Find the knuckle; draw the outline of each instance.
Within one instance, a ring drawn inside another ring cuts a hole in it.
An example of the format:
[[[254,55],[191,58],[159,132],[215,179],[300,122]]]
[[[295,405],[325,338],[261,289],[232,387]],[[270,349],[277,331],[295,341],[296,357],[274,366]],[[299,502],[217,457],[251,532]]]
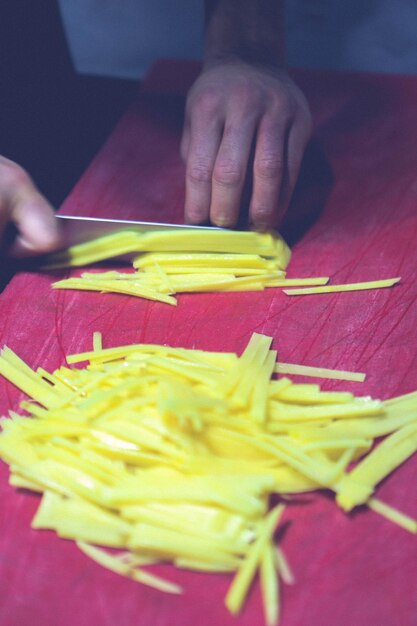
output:
[[[254,205],[252,209],[252,222],[257,226],[267,226],[272,224],[275,210],[275,206],[258,205]]]
[[[211,88],[207,88],[203,91],[195,94],[191,97],[190,102],[190,106],[195,112],[197,109],[199,117],[207,118],[211,118],[216,115],[219,109],[220,100],[219,93],[217,90]]]
[[[245,111],[250,110],[254,107],[259,103],[261,99],[257,91],[252,88],[246,84],[240,84],[235,86],[232,95],[234,102],[238,105],[240,109]]]
[[[256,203],[253,208],[253,214],[258,218],[268,218],[273,214],[274,208],[274,207],[270,205],[260,204],[256,205]]]
[[[283,161],[282,156],[274,155],[268,155],[259,158],[255,160],[254,166],[254,170],[255,176],[263,180],[273,180],[280,176],[282,172],[284,164]]]
[[[208,217],[208,209],[204,209],[200,207],[196,206],[192,206],[187,208],[186,212],[187,222],[194,224],[198,224],[207,221]]]
[[[234,187],[240,185],[242,181],[244,173],[237,163],[229,160],[220,160],[215,166],[213,174],[213,178],[216,183],[222,186],[229,187]]]
[[[187,171],[187,178],[190,183],[195,184],[202,184],[210,183],[212,178],[212,166],[209,162],[202,160],[196,160],[189,164]]]
[[[271,104],[271,108],[277,117],[286,119],[290,117],[294,110],[294,103],[291,97],[286,93],[277,93],[273,96]]]

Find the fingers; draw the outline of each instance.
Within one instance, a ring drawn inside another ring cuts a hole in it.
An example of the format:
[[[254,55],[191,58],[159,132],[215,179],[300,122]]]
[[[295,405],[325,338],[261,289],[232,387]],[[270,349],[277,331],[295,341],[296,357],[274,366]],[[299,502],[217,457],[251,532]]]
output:
[[[53,209],[43,196],[38,191],[30,178],[22,168],[6,159],[0,157],[0,237],[8,221],[12,222],[16,227],[18,234],[11,248],[8,253],[17,257],[21,257],[48,252],[56,248],[60,242],[60,238],[58,226]]]
[[[255,229],[262,230],[267,230],[273,227],[275,222],[279,203],[279,197],[285,169],[285,146],[288,133],[288,121],[280,118],[272,120],[265,115],[259,126],[257,137],[253,167],[253,188],[249,211],[250,222]]]
[[[238,217],[243,186],[247,170],[249,156],[256,127],[257,116],[251,112],[249,103],[238,103],[233,98],[230,105],[225,111],[220,104],[206,109],[202,106],[195,108],[185,129],[181,144],[181,153],[186,162],[186,184],[185,213],[186,221],[197,224],[210,220],[213,224],[223,227],[233,227]]]
[[[308,117],[297,118],[293,119],[284,114],[271,121],[267,116],[262,120],[258,131],[253,170],[253,190],[250,207],[250,219],[253,227],[259,230],[266,230],[278,226],[286,212],[298,177],[305,148],[311,133],[311,125]]]
[[[196,224],[203,223],[209,220],[211,199],[212,178],[215,160],[220,145],[222,128],[220,116],[214,111],[198,108],[192,116],[190,122],[190,130],[183,143],[183,151],[187,150],[186,159],[185,219],[187,223]]]
[[[226,125],[214,166],[212,184],[212,195],[210,209],[210,219],[213,224],[222,227],[233,227],[236,223],[238,218],[243,187],[246,175],[250,151],[255,129],[255,119],[250,117],[246,119],[240,119],[237,115],[230,125]]]
[[[287,76],[278,72],[275,76],[244,64],[219,65],[200,75],[192,89],[187,100],[186,122],[181,144],[181,152],[186,164],[185,217],[188,222],[196,224],[210,220],[213,224],[223,227],[232,227],[236,224],[248,170],[252,173],[252,194],[249,210],[251,225],[258,230],[265,230],[276,226],[285,212],[295,185],[305,147],[310,134],[311,118],[304,96]]]
[[[19,233],[10,251],[11,255],[17,257],[23,257],[50,252],[58,247],[60,240],[60,236],[56,219],[53,209],[45,199],[38,193],[32,193],[32,189],[28,194],[24,193],[18,199],[12,211],[11,218]]]

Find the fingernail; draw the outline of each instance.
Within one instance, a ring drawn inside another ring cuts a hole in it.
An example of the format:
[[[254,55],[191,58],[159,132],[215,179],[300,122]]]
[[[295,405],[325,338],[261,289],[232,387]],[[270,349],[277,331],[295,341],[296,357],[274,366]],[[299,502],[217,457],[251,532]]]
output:
[[[186,223],[191,224],[201,224],[207,221],[207,216],[208,215],[197,212],[187,212],[184,217]]]
[[[234,225],[234,221],[230,216],[226,215],[220,215],[213,219],[213,223],[222,228],[231,227]]]
[[[270,223],[262,222],[251,223],[251,228],[257,231],[261,232],[265,232],[271,230],[271,225]]]

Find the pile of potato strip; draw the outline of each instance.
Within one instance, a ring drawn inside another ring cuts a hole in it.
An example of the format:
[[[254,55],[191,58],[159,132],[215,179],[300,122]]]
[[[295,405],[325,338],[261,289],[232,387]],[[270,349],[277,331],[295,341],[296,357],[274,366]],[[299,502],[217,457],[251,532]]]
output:
[[[71,539],[91,558],[115,572],[166,592],[180,593],[182,588],[143,568],[162,562],[193,570],[235,574],[224,603],[232,614],[240,612],[252,582],[259,575],[267,626],[277,625],[280,611],[280,581],[293,583],[293,577],[280,546],[274,543],[274,533],[283,513],[290,519],[291,503],[285,509],[281,502],[269,511],[271,497],[323,489],[334,491],[337,504],[346,512],[363,503],[412,533],[417,533],[416,521],[373,496],[376,485],[417,450],[417,392],[383,402],[345,392],[327,392],[312,384],[296,384],[284,376],[274,380],[273,373],[286,368],[294,373],[307,373],[301,366],[276,363],[277,352],[271,348],[272,338],[254,333],[242,355],[151,345],[132,345],[103,349],[99,332],[94,334],[93,351],[67,357],[68,365],[87,363],[84,367],[61,367],[52,373],[40,368],[35,372],[7,347],[0,353],[0,373],[32,399],[20,403],[27,416],[13,412],[1,420],[0,457],[11,466],[10,484],[44,494],[32,524],[33,528],[54,530],[60,537]],[[334,378],[354,378],[353,374],[335,371]],[[319,376],[327,375],[317,368],[306,369]],[[385,437],[376,447],[375,438]]]
[[[273,287],[282,287],[287,295],[304,295],[391,287],[399,282],[398,278],[328,286],[329,277],[287,278],[285,272],[290,259],[290,250],[279,234],[232,231],[219,231],[214,229],[202,231],[194,230],[149,232],[142,234],[128,231],[105,236],[92,241],[74,246],[50,257],[45,269],[82,266],[125,254],[137,254],[133,260],[134,271],[100,271],[88,272],[53,283],[53,289],[63,289],[97,291],[103,293],[119,293],[161,302],[176,306],[177,300],[174,296],[178,293],[258,291]]]

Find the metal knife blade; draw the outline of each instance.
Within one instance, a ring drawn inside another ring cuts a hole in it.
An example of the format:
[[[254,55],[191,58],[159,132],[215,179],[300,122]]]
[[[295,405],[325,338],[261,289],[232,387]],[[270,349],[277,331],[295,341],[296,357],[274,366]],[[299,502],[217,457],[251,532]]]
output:
[[[176,224],[158,223],[128,220],[73,216],[58,214],[57,217],[59,220],[63,240],[65,247],[86,242],[98,237],[124,231],[132,231],[142,233],[151,231],[168,230],[182,230],[186,229],[201,230],[224,230],[217,227],[207,226],[200,226]]]

